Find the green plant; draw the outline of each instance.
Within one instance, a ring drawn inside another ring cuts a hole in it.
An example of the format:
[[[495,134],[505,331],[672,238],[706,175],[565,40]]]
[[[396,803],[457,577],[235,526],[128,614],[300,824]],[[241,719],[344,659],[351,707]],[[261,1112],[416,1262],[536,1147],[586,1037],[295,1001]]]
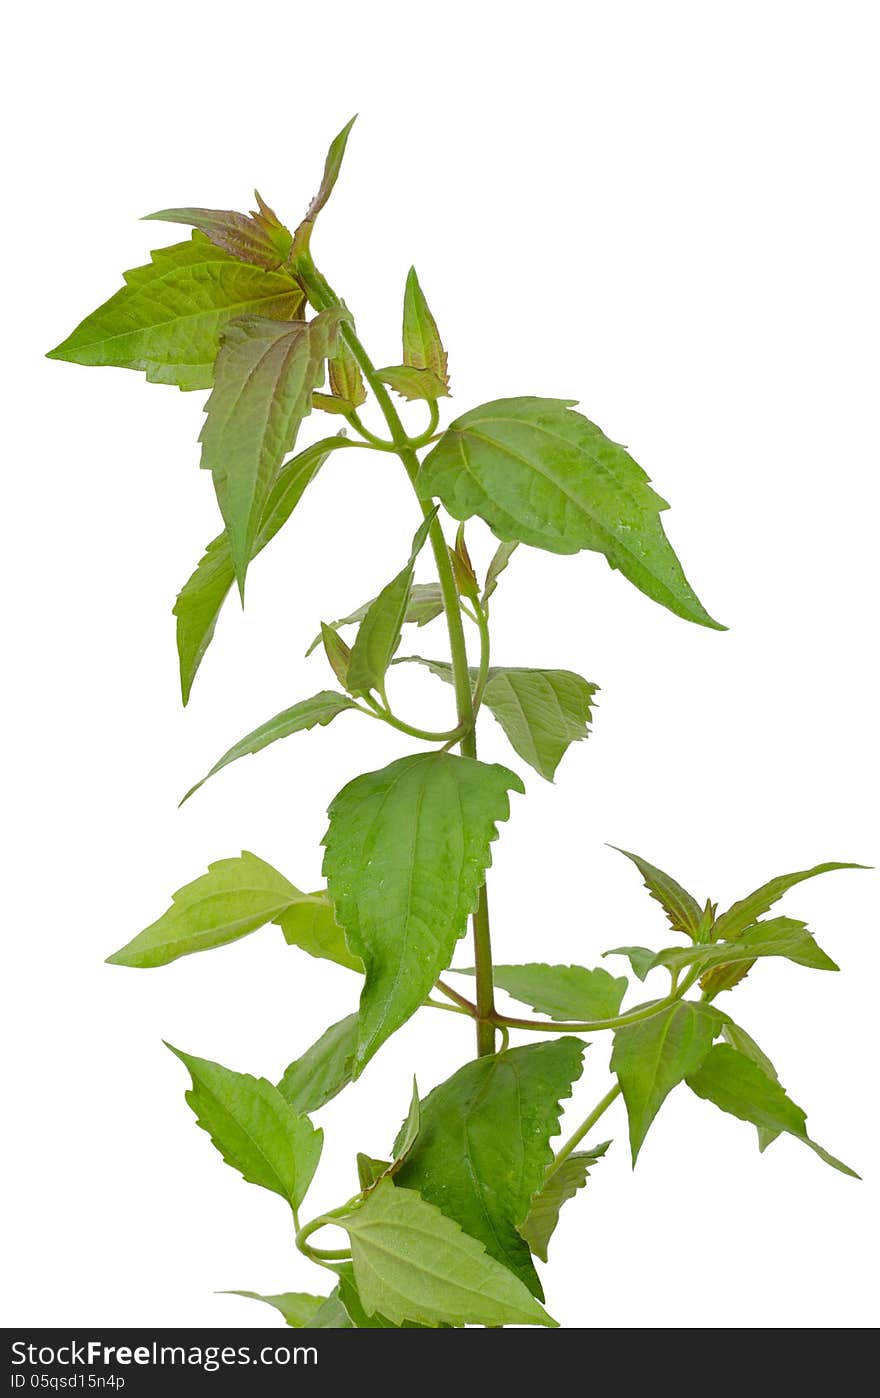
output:
[[[290,945],[343,966],[362,981],[359,1010],[337,1023],[287,1068],[277,1085],[173,1049],[192,1076],[187,1100],[223,1157],[249,1181],[280,1194],[292,1211],[299,1251],[332,1274],[330,1295],[263,1296],[291,1325],[322,1328],[550,1324],[533,1258],[544,1260],[563,1205],[580,1190],[610,1143],[582,1144],[619,1094],[626,1104],[633,1162],[665,1097],[679,1084],[756,1127],[762,1151],[783,1131],[795,1136],[838,1170],[854,1173],[815,1143],[766,1054],[717,1003],[764,957],[782,957],[811,969],[838,969],[800,920],[765,914],[793,886],[824,871],[862,866],[832,863],[773,879],[722,913],[637,855],[628,854],[680,941],[659,951],[628,945],[602,954],[626,958],[639,982],[658,969],[671,978],[667,991],[623,1011],[628,980],[603,969],[538,964],[493,966],[486,882],[491,843],[523,783],[513,771],[477,760],[476,725],[482,707],[495,717],[520,759],[550,780],[570,744],[587,736],[595,687],[574,672],[490,665],[490,606],[502,574],[520,543],[562,554],[594,549],[649,597],[686,620],[718,629],[686,579],[660,523],[665,505],[633,458],[563,399],[511,398],[474,407],[439,432],[439,403],[448,393],[447,355],[414,270],[405,283],[402,362],[377,370],[358,336],[352,314],[314,264],[310,246],[313,228],[339,173],[351,123],[331,145],[320,190],[293,234],[259,198],[254,214],[175,208],[150,217],[194,226],[191,240],[160,250],[53,352],[54,358],[144,370],[149,381],[211,391],[201,436],[203,466],[212,472],[223,523],[174,606],[184,704],[232,585],[243,595],[249,564],[287,522],[315,475],[339,451],[379,451],[399,457],[422,517],[409,549],[401,547],[395,575],[378,596],[321,630],[310,649],[321,646],[339,685],[296,703],[232,746],[207,774],[290,735],[351,713],[394,728],[428,747],[353,779],[332,801],[324,844],[327,888],[305,893],[252,853],[223,860],[175,894],[169,910],[109,959],[143,969],[223,945],[274,922]],[[305,1223],[299,1216],[322,1150],[322,1132],[309,1118],[358,1076],[394,1031],[423,1007],[472,1017],[478,1056],[421,1099],[417,1090],[388,1159],[359,1155],[352,1197]],[[455,716],[448,729],[432,732],[395,714],[387,686],[394,664],[422,664],[454,690]],[[554,1155],[561,1106],[581,1074],[584,1033],[613,1033],[612,1086]],[[450,660],[397,655],[404,632],[445,617]],[[478,581],[463,531],[478,515],[501,540],[482,582]],[[291,456],[301,423],[313,408],[341,418],[354,435],[329,435]],[[470,920],[473,938],[472,998],[443,979]],[[417,433],[407,431],[389,389],[428,413]],[[538,1018],[507,1015],[495,1006],[496,986],[530,1007]],[[369,430],[359,414],[370,393],[385,419],[387,437]],[[415,564],[429,547],[438,581],[415,583]],[[314,1235],[331,1225],[344,1233],[345,1246],[319,1247]],[[451,547],[441,524],[440,506],[460,524]],[[469,666],[464,622],[474,627],[478,661]],[[510,1048],[510,1034],[545,1035]]]

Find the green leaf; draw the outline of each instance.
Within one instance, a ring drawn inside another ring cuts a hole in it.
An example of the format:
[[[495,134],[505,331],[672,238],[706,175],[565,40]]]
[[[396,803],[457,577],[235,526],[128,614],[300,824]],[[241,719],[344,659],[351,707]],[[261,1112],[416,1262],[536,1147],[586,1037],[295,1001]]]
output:
[[[319,191],[311,202],[304,220],[297,230],[295,237],[295,246],[299,247],[303,242],[307,247],[310,228],[329,199],[339,175],[349,135],[356,119],[355,115],[334,139],[329,147]]]
[[[334,673],[341,684],[347,687],[348,681],[348,671],[351,654],[351,649],[333,626],[321,622],[321,639],[326,657]]]
[[[233,565],[241,592],[264,511],[285,455],[293,449],[301,421],[311,410],[311,395],[324,379],[324,361],[332,349],[344,310],[336,309],[319,314],[314,320],[281,322],[260,316],[241,316],[227,325],[215,367],[214,388],[204,410],[208,414],[201,433],[201,467],[212,472],[217,498],[229,538]]]
[[[693,940],[698,940],[701,933],[703,911],[696,899],[670,876],[640,857],[626,850],[611,846],[632,861],[639,871],[650,894],[663,908],[674,931],[683,933]]]
[[[400,643],[402,628],[406,616],[416,560],[426,540],[436,514],[436,508],[425,517],[415,535],[407,564],[368,607],[361,623],[352,649],[346,677],[346,686],[353,695],[366,695],[375,690],[383,694],[386,671]]]
[[[519,1279],[487,1254],[481,1243],[464,1233],[456,1223],[413,1191],[383,1179],[361,1207],[337,1220],[349,1232],[356,1285],[367,1314],[379,1313],[398,1325],[410,1320],[433,1328],[442,1324],[498,1326],[517,1324],[555,1325]]]
[[[441,384],[441,396],[448,392],[448,368],[447,355],[440,338],[436,323],[424,295],[414,267],[408,273],[405,289],[402,336],[404,365],[431,372]]]
[[[735,940],[788,891],[799,883],[826,872],[843,869],[862,869],[867,866],[850,863],[828,862],[806,870],[779,876],[773,879],[733,905],[716,919],[712,935],[714,940]]]
[[[244,1290],[233,1290],[222,1293],[248,1298],[268,1304],[280,1312],[288,1325],[294,1328],[311,1328],[318,1310],[327,1303],[328,1297],[296,1292],[271,1295],[266,1295]]]
[[[440,583],[416,584],[412,585],[403,624],[413,623],[421,628],[443,613],[444,605]],[[347,615],[331,623],[334,629],[361,622],[364,618],[376,599],[371,599]],[[308,657],[321,643],[322,638],[320,632],[312,642],[306,654]]]
[[[108,365],[144,371],[150,382],[173,384],[184,390],[211,388],[221,336],[231,320],[250,314],[281,321],[293,319],[303,306],[303,294],[290,276],[249,265],[227,255],[199,233],[194,233],[192,242],[153,252],[151,264],[124,274],[126,285],[88,317],[48,357],[91,366]]]
[[[746,962],[764,956],[780,956],[812,969],[835,971],[840,969],[818,945],[803,922],[783,917],[756,924],[734,942],[662,949],[654,955],[652,965],[662,965],[670,969],[680,969],[689,965],[708,967]]]
[[[421,1004],[440,972],[448,966],[456,941],[464,933],[467,917],[475,908],[499,822],[509,818],[508,790],[523,791],[519,778],[507,769],[440,751],[405,756],[383,769],[357,777],[340,792],[330,806],[324,867],[331,899],[352,951],[365,963],[366,980],[361,1002],[357,1073],[379,1047]]]
[[[613,955],[621,955],[626,957],[629,961],[633,971],[639,980],[643,982],[654,964],[655,953],[652,949],[639,946],[621,946],[602,953],[603,958]]]
[[[267,1080],[229,1070],[216,1063],[188,1055],[168,1044],[169,1049],[185,1064],[192,1078],[192,1088],[185,1096],[200,1125],[207,1133],[227,1164],[240,1172],[246,1181],[280,1194],[296,1209],[302,1203],[319,1161],[324,1132],[314,1128],[308,1118],[297,1114],[274,1085]]]
[[[607,1141],[589,1150],[575,1153],[548,1168],[542,1189],[533,1197],[529,1214],[519,1230],[534,1254],[547,1263],[549,1241],[557,1226],[562,1206],[585,1185],[590,1169],[606,1152],[611,1142]]]
[[[378,1181],[389,1173],[392,1162],[380,1160],[360,1152],[357,1155],[357,1164],[359,1185],[362,1192],[366,1192],[372,1189]]]
[[[244,756],[254,754],[276,741],[298,732],[311,729],[317,725],[326,726],[343,711],[356,707],[351,699],[337,692],[325,690],[281,712],[248,734],[225,753],[203,778],[191,787],[181,801],[181,805],[210,778],[226,766]]]
[[[535,1295],[543,1295],[527,1245],[518,1228],[529,1215],[533,1195],[540,1190],[553,1154],[548,1142],[559,1130],[560,1100],[570,1096],[572,1083],[580,1077],[584,1044],[568,1037],[519,1047],[470,1062],[429,1094],[422,1104],[420,1135],[396,1178],[399,1185],[416,1190],[485,1246],[489,1254],[518,1276]]]
[[[355,1328],[354,1323],[340,1298],[340,1288],[337,1286],[313,1318],[310,1328],[329,1328],[334,1329]]]
[[[481,604],[485,607],[497,587],[500,576],[506,569],[514,552],[518,546],[518,542],[506,542],[499,545],[489,565],[486,575]]]
[[[787,1095],[779,1083],[766,1073],[756,1061],[728,1044],[717,1044],[712,1048],[699,1069],[686,1075],[688,1084],[697,1095],[712,1102],[722,1110],[767,1131],[790,1133],[807,1145],[827,1163],[836,1169],[855,1178],[860,1178],[852,1169],[831,1155],[810,1138],[806,1129],[806,1114]]]
[[[723,1025],[721,1032],[723,1038],[734,1048],[756,1063],[771,1080],[778,1081],[778,1074],[772,1062],[745,1030],[728,1018]],[[759,1148],[762,1152],[782,1133],[778,1130],[761,1126],[757,1127]]]
[[[362,374],[351,350],[344,339],[340,336],[335,351],[329,361],[329,380],[332,394],[350,404],[353,409],[365,403],[367,395]]]
[[[421,1107],[417,1083],[414,1076],[410,1106],[394,1145],[394,1158],[389,1169],[395,1172],[400,1168],[410,1155],[420,1133]]]
[[[354,405],[348,400],[318,392],[312,392],[312,408],[335,415],[342,416],[350,414],[354,409]]]
[[[357,1045],[357,1014],[352,1014],[333,1025],[299,1058],[288,1066],[278,1085],[279,1090],[283,1096],[298,1113],[306,1114],[317,1110],[333,1099],[351,1080],[354,1057]]]
[[[610,1070],[618,1076],[628,1113],[633,1166],[652,1121],[670,1091],[700,1067],[718,1032],[722,1017],[711,1006],[689,1001],[681,1001],[644,1020],[616,1030]]]
[[[281,928],[288,945],[296,946],[316,958],[328,960],[354,971],[363,973],[363,964],[348,948],[343,931],[336,921],[333,905],[325,889],[310,893],[296,892],[296,897],[284,911],[274,919]]]
[[[416,368],[405,365],[383,367],[377,371],[378,378],[407,400],[418,400],[435,401],[449,392],[445,384],[430,368]]]
[[[600,552],[640,590],[685,619],[722,630],[696,598],[665,535],[659,517],[667,505],[649,486],[648,477],[626,451],[580,414],[571,411],[572,401],[528,397],[499,400],[477,407],[454,421],[423,463],[418,483],[423,496],[438,497],[456,520],[480,515],[503,541],[518,541],[565,555],[584,549]]]
[[[255,190],[258,209],[249,216],[235,211],[194,208],[167,209],[146,216],[147,221],[152,220],[186,224],[198,229],[216,246],[239,260],[274,271],[285,262],[291,250],[293,238],[291,234]]]
[[[617,1015],[628,984],[626,977],[615,978],[603,969],[589,970],[583,967],[532,963],[523,965],[494,965],[493,970],[494,983],[518,1000],[557,1021],[603,1020]],[[460,974],[475,975],[475,968],[468,968]]]
[[[333,1264],[333,1269],[339,1277],[339,1296],[356,1328],[426,1328],[411,1321],[403,1322],[402,1326],[398,1326],[377,1312],[369,1314],[365,1310],[356,1286],[353,1263],[348,1262]],[[449,1328],[447,1325],[439,1328]]]
[[[222,860],[210,865],[207,873],[172,894],[172,906],[156,921],[107,959],[111,964],[148,968],[165,965],[182,956],[215,948],[237,940],[273,920],[302,895],[275,869],[246,850],[239,857]]]
[[[587,738],[592,715],[592,701],[598,688],[572,671],[503,667],[490,667],[482,701],[500,724],[515,751],[547,780],[551,780],[570,743]],[[447,662],[432,661],[418,656],[406,656],[400,662],[422,664],[448,683],[454,683],[452,666]]]
[[[228,537],[225,531],[210,543],[196,569],[179,593],[173,611],[177,621],[177,637],[183,705],[188,702],[195,676],[212,638],[221,608],[234,582],[234,574]],[[264,509],[260,527],[251,552],[251,559],[256,557],[287,521],[310,483],[334,449],[350,445],[343,436],[317,442],[283,465]]]

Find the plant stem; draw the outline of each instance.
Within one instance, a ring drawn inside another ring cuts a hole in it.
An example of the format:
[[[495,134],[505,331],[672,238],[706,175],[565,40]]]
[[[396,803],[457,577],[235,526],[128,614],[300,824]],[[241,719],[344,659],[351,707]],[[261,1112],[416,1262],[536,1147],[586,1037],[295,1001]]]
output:
[[[512,1017],[495,1013],[492,1017],[492,1022],[497,1025],[539,1032],[598,1032],[604,1030],[613,1030],[648,1019],[681,1000],[687,991],[702,974],[702,967],[691,972],[674,992],[662,999],[616,1017],[586,1022],[560,1022]]]
[[[458,742],[464,731],[463,726],[447,731],[435,731],[422,729],[407,723],[391,713],[389,709],[380,705],[375,705],[368,709],[359,705],[355,705],[359,712],[370,718],[381,721],[398,730],[408,735],[428,742],[453,743]]]
[[[572,1134],[556,1154],[553,1163],[548,1172],[548,1177],[569,1157],[576,1147],[590,1131],[607,1109],[617,1098],[622,1091],[618,1082],[614,1085],[582,1123]]]

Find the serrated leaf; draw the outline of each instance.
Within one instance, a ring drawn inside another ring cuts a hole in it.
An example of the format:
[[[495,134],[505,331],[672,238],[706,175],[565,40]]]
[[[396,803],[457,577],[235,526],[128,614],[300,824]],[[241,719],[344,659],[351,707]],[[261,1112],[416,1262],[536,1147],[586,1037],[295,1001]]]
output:
[[[860,1178],[852,1169],[831,1155],[810,1138],[806,1129],[806,1114],[787,1095],[779,1083],[766,1073],[758,1063],[730,1045],[721,1043],[713,1047],[698,1070],[687,1075],[687,1083],[697,1095],[712,1102],[722,1110],[767,1131],[784,1132],[794,1135],[834,1168],[852,1177]]]
[[[324,1132],[313,1127],[307,1117],[297,1114],[274,1085],[267,1080],[232,1071],[216,1063],[189,1055],[168,1044],[171,1051],[182,1061],[190,1073],[193,1086],[186,1094],[187,1102],[227,1164],[240,1172],[246,1181],[280,1194],[295,1210],[302,1203],[319,1161]]]
[[[303,1055],[288,1066],[277,1087],[283,1096],[298,1113],[306,1114],[317,1110],[333,1099],[351,1080],[351,1074],[357,1043],[357,1015],[353,1014],[332,1025]]]
[[[650,948],[638,946],[622,946],[602,952],[603,958],[614,955],[625,956],[629,961],[634,973],[640,981],[644,981],[648,973],[654,965],[655,952]]]
[[[364,1307],[356,1286],[353,1264],[349,1261],[333,1264],[333,1269],[339,1277],[339,1296],[349,1315],[355,1328],[426,1328],[408,1320],[399,1326],[377,1312],[368,1314]],[[449,1328],[447,1325],[439,1328]]]
[[[626,977],[616,978],[602,969],[591,970],[578,966],[548,965],[540,962],[521,965],[493,965],[493,983],[515,998],[557,1021],[603,1020],[617,1015],[628,984]],[[474,968],[461,969],[460,974],[476,975]]]
[[[637,867],[650,894],[663,908],[674,931],[681,932],[696,941],[700,935],[703,912],[697,900],[674,879],[642,858],[626,850],[611,846],[630,860]]]
[[[207,873],[172,894],[172,905],[161,917],[106,960],[112,964],[148,968],[165,965],[182,956],[215,948],[237,940],[273,920],[302,894],[276,870],[249,852],[244,850],[240,857],[222,860],[210,865]]]
[[[213,636],[219,614],[235,578],[228,536],[225,530],[208,545],[196,569],[179,593],[173,611],[177,621],[177,642],[183,703],[187,704],[196,674]],[[343,436],[317,442],[283,465],[269,496],[251,553],[252,561],[286,523],[305,491],[333,450],[350,445]]]
[[[222,1293],[255,1300],[274,1307],[284,1318],[287,1324],[294,1328],[310,1328],[313,1324],[316,1314],[327,1303],[328,1297],[296,1292],[271,1295],[265,1295],[245,1290],[232,1290]]]
[[[487,570],[481,604],[485,607],[496,589],[501,575],[505,571],[518,545],[516,541],[499,544]]]
[[[329,381],[332,393],[338,398],[347,401],[353,409],[361,406],[366,400],[367,395],[362,374],[351,350],[345,341],[340,336],[335,351],[329,361]]]
[[[523,791],[519,777],[505,768],[442,752],[413,754],[351,781],[330,804],[324,870],[337,918],[354,953],[365,963],[366,979],[361,1001],[357,1073],[381,1045],[420,1006],[440,972],[448,966],[456,942],[465,930],[467,917],[475,908],[499,822],[509,818],[509,790]]]
[[[562,555],[585,549],[600,552],[640,590],[681,617],[717,629],[724,629],[707,614],[688,583],[659,520],[666,503],[650,488],[648,477],[627,452],[586,418],[572,411],[572,401],[528,397],[497,400],[474,409],[454,421],[423,463],[418,484],[423,497],[438,497],[456,520],[480,515],[502,541],[520,541]]]
[[[404,618],[404,624],[414,624],[421,628],[443,613],[444,607],[442,592],[439,583],[417,584],[412,585]],[[347,615],[332,622],[333,628],[356,624],[362,621],[376,599],[371,599]],[[314,639],[306,652],[307,657],[321,644],[322,638],[320,632]]]
[[[232,319],[252,314],[283,322],[294,318],[303,306],[303,294],[289,275],[264,270],[230,257],[197,232],[192,242],[152,253],[152,263],[124,274],[126,285],[78,325],[69,337],[49,353],[48,357],[91,366],[108,365],[144,371],[149,381],[172,384],[186,390],[211,388],[222,334]]]
[[[312,406],[316,409],[333,415],[342,416],[350,414],[355,406],[348,400],[318,392],[312,392]]]
[[[547,780],[553,780],[557,766],[571,743],[588,737],[592,714],[592,700],[598,688],[572,671],[534,669],[519,667],[490,667],[483,695],[483,703],[500,724],[515,751]],[[429,660],[419,656],[406,656],[400,663],[420,663],[449,684],[454,682],[453,667],[447,662]]]
[[[335,186],[344,156],[348,138],[357,116],[354,116],[334,139],[329,147],[322,178],[318,191],[310,204],[305,218],[297,230],[295,237],[295,244],[298,248],[303,241],[308,245],[308,226],[313,225],[318,215],[326,204]]]
[[[211,777],[228,765],[242,757],[256,753],[274,742],[298,732],[308,730],[319,725],[324,727],[345,710],[356,707],[350,698],[337,692],[325,690],[281,712],[245,736],[225,753],[203,778],[191,787],[181,801],[181,805]]]
[[[215,366],[214,387],[205,407],[207,417],[200,436],[202,468],[212,472],[216,494],[228,535],[233,565],[241,592],[265,507],[285,455],[292,451],[302,419],[311,411],[311,393],[323,383],[325,359],[332,350],[344,310],[336,309],[318,314],[313,320],[280,322],[260,316],[241,316],[227,325]]]
[[[367,1314],[378,1312],[398,1326],[409,1320],[432,1327],[444,1324],[498,1326],[509,1324],[556,1325],[517,1277],[489,1256],[481,1244],[462,1231],[457,1224],[412,1190],[396,1186],[389,1180],[382,1180],[359,1209],[337,1220],[349,1232],[356,1285]]]
[[[348,664],[345,684],[355,696],[366,695],[375,690],[383,695],[386,671],[399,646],[413,581],[415,564],[436,515],[435,508],[423,520],[415,535],[407,564],[370,604],[360,624]]]
[[[185,224],[197,229],[215,245],[240,260],[274,271],[283,264],[289,255],[292,245],[292,235],[280,222],[272,210],[255,194],[259,208],[249,216],[236,211],[195,208],[167,209],[145,216],[147,221],[151,220]]]
[[[835,971],[840,969],[818,945],[804,923],[790,918],[780,917],[764,922],[758,922],[735,941],[663,949],[654,955],[652,965],[662,965],[670,969],[679,969],[691,965],[708,967],[747,962],[766,956],[780,956],[812,969]]]
[[[695,1073],[705,1058],[719,1029],[721,1017],[713,1007],[689,1001],[681,1001],[644,1020],[616,1030],[610,1070],[617,1075],[627,1109],[633,1166],[636,1160],[650,1125],[670,1091],[691,1074]]]
[[[448,368],[447,355],[439,335],[438,329],[413,267],[408,274],[405,288],[402,337],[404,365],[418,369],[431,371],[442,386],[441,395],[448,393]]]
[[[387,366],[377,370],[378,378],[407,400],[435,401],[449,392],[445,384],[431,369],[414,367],[405,365]]]
[[[429,1094],[422,1104],[419,1137],[396,1178],[399,1185],[416,1190],[485,1246],[489,1254],[517,1275],[535,1295],[544,1296],[527,1245],[519,1230],[530,1212],[532,1196],[541,1189],[553,1153],[548,1142],[559,1130],[560,1101],[570,1096],[572,1084],[580,1077],[584,1044],[570,1037],[531,1044],[470,1062]]]
[[[611,1143],[607,1141],[589,1150],[573,1153],[557,1164],[555,1162],[548,1168],[542,1188],[533,1198],[528,1218],[518,1229],[533,1253],[547,1263],[549,1242],[558,1224],[561,1207],[585,1185],[591,1168],[606,1152]]]
[[[363,973],[363,964],[348,948],[343,931],[336,921],[332,903],[325,888],[308,894],[297,891],[297,896],[281,914],[273,919],[281,929],[288,944],[299,948],[314,957],[331,961],[346,968]]]
[[[843,869],[862,869],[867,866],[850,863],[828,862],[806,870],[779,876],[773,879],[734,904],[716,919],[712,934],[713,940],[733,940],[739,938],[746,929],[750,927],[788,891],[799,883],[826,872]]]
[[[772,1062],[748,1033],[728,1018],[722,1026],[721,1035],[733,1047],[757,1064],[771,1080],[778,1081],[778,1074]],[[779,1130],[760,1126],[757,1128],[759,1148],[762,1152],[781,1134]]]

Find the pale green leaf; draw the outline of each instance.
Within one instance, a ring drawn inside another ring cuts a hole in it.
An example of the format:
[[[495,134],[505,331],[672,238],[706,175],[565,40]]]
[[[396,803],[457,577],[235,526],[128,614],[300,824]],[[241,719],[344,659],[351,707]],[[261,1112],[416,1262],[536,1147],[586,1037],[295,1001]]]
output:
[[[444,607],[442,592],[439,583],[417,584],[412,585],[404,618],[404,624],[410,623],[422,627],[443,613]],[[376,599],[372,599],[331,624],[335,628],[356,624],[362,621]],[[322,638],[320,632],[314,639],[306,652],[307,657],[321,644]]]
[[[440,972],[449,965],[456,942],[465,930],[467,917],[475,908],[499,822],[509,818],[508,790],[523,791],[519,778],[507,769],[440,751],[406,756],[383,769],[356,778],[339,793],[330,806],[324,869],[337,920],[344,929],[351,950],[365,963],[366,981],[361,1001],[358,1073],[381,1044],[420,1006]]]
[[[389,1173],[392,1162],[377,1159],[360,1152],[356,1155],[359,1185],[362,1192],[366,1192],[372,1189],[378,1181]]]
[[[493,965],[493,978],[496,986],[506,991],[516,999],[559,1022],[603,1020],[617,1016],[628,983],[625,977],[616,978],[603,969],[589,970],[580,966],[548,965],[541,962],[521,965]],[[461,974],[476,975],[474,968],[467,968]]]
[[[673,930],[683,933],[696,941],[700,935],[703,912],[697,900],[674,879],[639,856],[618,847],[611,846],[635,864],[640,873],[650,894],[663,908]]]
[[[772,1062],[747,1032],[728,1018],[721,1029],[722,1037],[733,1047],[757,1064],[771,1080],[778,1081],[778,1074]],[[757,1126],[759,1149],[763,1152],[781,1133],[776,1129],[770,1129],[764,1126]]]
[[[559,1131],[560,1101],[570,1096],[572,1084],[580,1077],[584,1044],[568,1037],[515,1048],[470,1062],[428,1095],[421,1107],[421,1129],[412,1151],[396,1177],[398,1184],[417,1191],[486,1246],[488,1253],[511,1270],[539,1297],[543,1295],[527,1245],[518,1229],[530,1212],[532,1196],[541,1189],[553,1153],[548,1142]]]
[[[156,921],[107,959],[112,964],[144,968],[162,966],[182,956],[215,948],[239,939],[271,921],[303,895],[276,870],[249,852],[243,851],[240,857],[221,860],[209,866],[208,872],[173,894],[172,906]]]
[[[350,1082],[357,1043],[357,1015],[353,1014],[334,1024],[298,1059],[288,1066],[278,1085],[279,1091],[297,1112],[305,1114],[315,1111],[329,1102]]]
[[[292,235],[280,222],[274,213],[261,199],[259,193],[255,191],[258,210],[248,215],[234,211],[197,208],[166,209],[146,216],[147,221],[152,220],[184,224],[199,230],[216,246],[238,259],[274,271],[286,261],[292,246]]]
[[[395,1171],[400,1168],[410,1155],[420,1133],[421,1107],[417,1083],[414,1076],[411,1099],[409,1109],[395,1143],[393,1160],[390,1168]]]
[[[650,487],[648,477],[627,452],[584,417],[572,411],[572,401],[529,397],[498,400],[472,410],[454,421],[423,463],[418,483],[424,497],[438,497],[456,520],[480,515],[501,540],[522,542],[564,555],[583,549],[598,551],[644,593],[683,618],[720,630],[693,592],[663,531],[659,513],[668,506]]]
[[[612,1142],[608,1141],[588,1150],[571,1154],[557,1164],[553,1163],[547,1170],[543,1186],[533,1198],[527,1219],[520,1225],[519,1230],[533,1253],[547,1263],[549,1241],[557,1226],[562,1206],[585,1185],[591,1168],[606,1152]]]
[[[404,1321],[400,1327],[377,1312],[369,1314],[365,1310],[356,1286],[353,1264],[349,1261],[333,1264],[333,1269],[339,1277],[339,1296],[349,1315],[355,1328],[427,1328],[410,1321]],[[446,1325],[438,1328],[451,1328]]]
[[[348,684],[348,672],[351,654],[350,648],[333,626],[321,622],[321,639],[326,658],[337,679],[346,688]]]
[[[338,1285],[314,1316],[309,1328],[325,1328],[336,1329],[355,1328],[354,1323],[340,1298]]]
[[[515,541],[499,544],[487,570],[481,604],[485,607],[496,589],[501,575],[507,567],[518,545]]]
[[[354,405],[348,400],[318,392],[312,392],[312,407],[336,416],[344,416],[350,414],[354,409]]]
[[[314,1128],[308,1118],[297,1114],[276,1087],[267,1080],[236,1072],[218,1064],[183,1053],[169,1044],[171,1051],[186,1065],[194,1084],[185,1096],[200,1125],[207,1133],[227,1164],[240,1172],[246,1181],[280,1194],[296,1209],[302,1203],[319,1161],[323,1139],[322,1130]]]
[[[644,1020],[616,1030],[610,1068],[617,1075],[628,1112],[630,1139],[634,1165],[649,1127],[670,1091],[699,1068],[719,1031],[721,1017],[712,1006],[682,1000]]]
[[[602,953],[603,958],[614,955],[625,956],[629,961],[634,973],[640,981],[644,981],[648,973],[654,965],[655,952],[650,948],[638,946],[621,946]]]
[[[345,684],[353,695],[366,695],[373,691],[384,692],[385,675],[399,644],[408,606],[416,560],[426,540],[436,514],[436,508],[425,517],[415,535],[407,564],[368,607],[359,627],[351,652]]]
[[[436,324],[413,267],[408,274],[405,288],[402,337],[404,365],[432,372],[442,387],[441,392],[445,395],[448,391],[448,370],[447,355],[440,338]]]
[[[382,1314],[398,1326],[410,1320],[433,1328],[442,1324],[498,1326],[517,1324],[551,1326],[555,1324],[518,1278],[487,1254],[482,1244],[462,1231],[457,1224],[411,1189],[397,1187],[388,1179],[381,1181],[362,1206],[337,1220],[349,1233],[356,1284],[365,1312]]]
[[[750,961],[760,957],[779,956],[813,969],[836,971],[840,969],[817,944],[803,922],[785,917],[778,917],[765,922],[759,922],[740,935],[736,941],[662,949],[653,956],[652,965],[662,965],[670,969],[680,969],[691,964],[705,968]]]
[[[296,896],[285,910],[274,919],[281,928],[288,945],[296,946],[316,958],[328,960],[354,971],[363,972],[363,964],[348,948],[343,931],[336,921],[332,903],[325,888],[308,894],[296,890]]]
[[[773,879],[733,905],[716,919],[712,935],[714,940],[735,940],[788,891],[799,883],[826,872],[843,869],[862,869],[867,866],[851,863],[827,862],[806,870],[779,876]]]
[[[435,401],[449,392],[445,383],[433,370],[426,368],[416,368],[405,364],[394,366],[386,366],[377,371],[379,378],[401,396],[408,400]]]
[[[361,406],[366,400],[367,395],[362,374],[351,350],[344,339],[340,336],[335,351],[329,361],[329,380],[332,393],[338,398],[344,400],[354,408]]]
[[[86,365],[109,365],[144,371],[150,382],[174,384],[185,390],[210,388],[214,379],[214,366],[223,332],[232,320],[249,314],[285,322],[294,318],[303,306],[303,294],[290,276],[244,263],[223,252],[202,235],[195,232],[192,242],[152,253],[152,263],[124,274],[126,285],[88,317],[48,357]]]
[[[326,204],[335,186],[341,167],[350,133],[356,119],[355,115],[334,139],[329,148],[319,190],[311,202],[305,218],[297,231],[295,240],[296,246],[300,245],[304,228],[315,223],[317,216]],[[307,235],[304,242],[308,243]]]
[[[221,1294],[234,1295],[262,1302],[275,1308],[284,1318],[287,1324],[294,1328],[311,1328],[318,1310],[327,1303],[328,1297],[299,1292],[266,1295],[244,1290],[231,1290]]]

